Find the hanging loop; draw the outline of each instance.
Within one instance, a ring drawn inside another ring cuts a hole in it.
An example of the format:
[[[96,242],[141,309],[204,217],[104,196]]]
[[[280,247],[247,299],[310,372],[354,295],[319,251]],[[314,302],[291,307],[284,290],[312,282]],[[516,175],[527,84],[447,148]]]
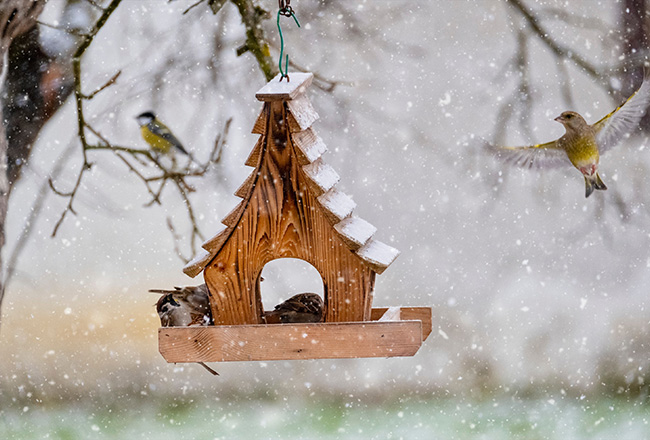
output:
[[[290,0],[279,0],[279,8],[277,16],[277,24],[278,30],[280,37],[281,47],[279,59],[279,69],[281,76],[280,81],[286,77],[289,83],[290,79],[288,75],[289,59],[288,54],[286,55],[285,62],[285,66],[283,70],[282,63],[284,52],[284,40],[280,24],[280,17],[283,16],[288,17],[292,17],[299,28],[300,28],[300,25],[293,9],[290,5]]]

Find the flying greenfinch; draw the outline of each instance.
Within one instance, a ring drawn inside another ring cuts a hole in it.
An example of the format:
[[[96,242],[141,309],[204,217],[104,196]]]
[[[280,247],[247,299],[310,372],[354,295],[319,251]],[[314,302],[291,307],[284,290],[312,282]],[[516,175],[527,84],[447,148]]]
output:
[[[607,188],[599,176],[598,169],[600,155],[617,145],[637,127],[650,104],[650,69],[646,67],[644,71],[644,78],[641,87],[620,106],[592,125],[589,125],[581,115],[573,111],[566,111],[554,119],[562,124],[567,132],[557,140],[541,144],[519,147],[491,147],[497,156],[515,165],[526,168],[548,168],[572,165],[584,175],[586,188],[585,197],[589,197],[595,190],[606,190]]]

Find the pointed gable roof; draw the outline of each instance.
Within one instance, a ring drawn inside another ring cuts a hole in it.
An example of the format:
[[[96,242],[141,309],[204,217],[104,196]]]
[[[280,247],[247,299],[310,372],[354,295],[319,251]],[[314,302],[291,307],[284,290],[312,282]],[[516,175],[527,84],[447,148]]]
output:
[[[361,261],[376,273],[382,273],[395,259],[399,254],[398,250],[373,238],[376,228],[366,221],[352,214],[356,205],[352,198],[337,189],[336,185],[340,178],[334,169],[324,161],[322,156],[328,149],[312,128],[312,124],[319,118],[305,92],[314,78],[312,73],[291,73],[291,82],[280,82],[278,76],[257,92],[256,99],[266,103],[253,128],[253,133],[262,135],[251,152],[245,164],[256,168],[234,194],[243,199],[222,221],[226,227],[202,245],[203,249],[183,268],[186,274],[193,277],[201,273],[221,250],[244,214],[256,184],[262,164],[262,150],[265,146],[265,139],[269,132],[269,103],[279,101],[286,102],[290,139],[307,182],[330,225],[352,253],[359,257]]]

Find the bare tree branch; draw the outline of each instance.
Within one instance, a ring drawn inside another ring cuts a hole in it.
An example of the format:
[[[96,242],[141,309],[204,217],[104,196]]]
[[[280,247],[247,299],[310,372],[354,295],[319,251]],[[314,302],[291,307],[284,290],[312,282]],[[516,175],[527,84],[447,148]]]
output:
[[[119,76],[121,75],[122,71],[120,70],[109,79],[105,84],[101,86],[90,94],[88,95],[82,95],[83,99],[89,100],[93,99],[96,95],[108,87],[114,84]]]
[[[186,9],[183,13],[183,15],[186,15],[188,13],[194,8],[198,6],[202,3],[206,1],[207,0],[199,0],[193,4]]]
[[[97,34],[105,24],[111,15],[119,5],[122,0],[112,0],[110,4],[105,8],[102,14],[88,34],[84,35],[80,44],[73,56],[74,93],[76,105],[78,128],[78,135],[81,142],[83,162],[72,190],[68,193],[56,192],[60,195],[66,194],[68,198],[68,204],[56,224],[52,233],[52,237],[56,236],[59,228],[69,212],[75,214],[73,206],[76,194],[81,184],[84,173],[90,169],[92,165],[88,160],[87,153],[88,144],[85,131],[87,124],[86,125],[83,109],[83,102],[86,96],[82,93],[81,78],[81,59]],[[102,91],[105,87],[100,88]]]
[[[547,30],[542,24],[538,16],[525,6],[522,0],[508,0],[508,3],[511,5],[523,16],[530,26],[532,30],[537,36],[555,56],[561,59],[567,59],[580,67],[594,79],[603,85],[607,90],[612,91],[608,82],[603,78],[601,70],[597,68],[591,63],[579,55],[575,50],[571,50],[561,45],[552,38],[552,33]]]
[[[249,51],[254,55],[260,68],[264,74],[267,81],[269,81],[279,72],[273,61],[270,55],[269,46],[263,30],[262,21],[270,18],[269,12],[260,7],[254,5],[251,0],[231,0],[239,10],[244,25],[246,29],[246,43],[237,52],[238,56]]]

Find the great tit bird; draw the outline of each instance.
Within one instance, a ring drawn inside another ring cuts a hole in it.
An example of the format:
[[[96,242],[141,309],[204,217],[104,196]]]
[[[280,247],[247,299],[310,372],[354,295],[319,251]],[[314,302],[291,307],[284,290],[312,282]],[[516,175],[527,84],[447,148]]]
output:
[[[650,68],[644,67],[644,80],[640,87],[626,102],[592,125],[588,124],[581,115],[573,111],[566,111],[554,119],[564,125],[566,133],[558,139],[547,143],[521,147],[492,147],[498,156],[517,165],[527,168],[556,167],[572,165],[583,174],[586,187],[585,196],[589,197],[594,190],[607,190],[598,173],[598,168],[600,155],[617,145],[630,133],[637,128],[640,121],[650,104]]]
[[[174,149],[192,158],[180,142],[174,135],[168,127],[158,120],[153,112],[147,111],[137,116],[136,118],[141,129],[141,134],[144,140],[149,144],[153,151],[165,154],[174,153]]]

